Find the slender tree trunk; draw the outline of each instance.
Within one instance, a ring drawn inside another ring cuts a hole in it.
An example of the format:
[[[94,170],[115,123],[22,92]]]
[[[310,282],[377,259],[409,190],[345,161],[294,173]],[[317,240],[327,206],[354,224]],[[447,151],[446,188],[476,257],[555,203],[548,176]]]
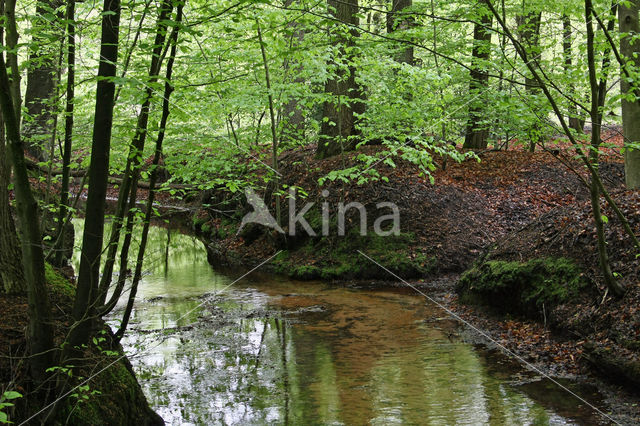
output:
[[[120,76],[123,80],[126,77],[132,57],[138,42],[142,33],[143,27],[144,22],[150,7],[151,0],[146,0],[144,4],[144,8],[141,15],[134,38],[128,50],[124,55],[124,62],[122,67],[122,71]],[[115,95],[114,102],[118,101],[123,85],[117,87]]]
[[[166,33],[167,21],[172,9],[171,2],[164,0],[160,7],[150,66],[145,95],[137,122],[136,132],[130,145],[130,150],[119,194],[119,198],[109,240],[108,251],[102,278],[99,287],[99,304],[104,304],[111,281],[122,224],[122,220],[129,210],[135,206],[135,197],[137,189],[137,182],[140,171],[142,154],[147,135],[148,122],[153,91],[152,85],[157,81],[162,61],[162,55]],[[133,199],[134,203],[127,203],[128,198]],[[120,272],[125,273],[125,269]]]
[[[474,25],[474,37],[472,53],[471,76],[469,94],[473,98],[469,108],[469,118],[463,147],[469,149],[486,149],[488,141],[489,131],[487,124],[482,122],[486,119],[486,106],[485,97],[483,93],[487,88],[489,79],[485,63],[490,59],[491,41],[491,33],[489,30],[492,24],[492,15],[485,12],[483,6],[481,20]],[[486,0],[480,0],[479,4],[486,4]]]
[[[10,91],[14,109],[15,118],[19,129],[21,118],[21,98],[20,85],[21,81],[18,63],[17,51],[18,47],[18,41],[19,37],[17,29],[15,12],[16,4],[16,0],[6,0],[5,5],[6,45],[8,50],[6,60],[6,65],[9,76]]]
[[[73,312],[75,323],[70,332],[67,351],[75,351],[75,347],[88,342],[92,329],[98,293],[98,287],[104,227],[105,202],[107,189],[114,100],[116,67],[118,55],[118,48],[120,13],[120,0],[105,0],[103,5],[101,43],[94,120],[91,159],[88,176],[90,185],[86,205],[86,217],[84,229],[77,289]]]
[[[573,60],[572,35],[571,18],[566,14],[562,14],[563,30],[563,37],[562,41],[564,61],[564,70],[568,80],[570,82],[568,86],[569,96],[571,97],[575,96],[575,87],[570,76]],[[569,127],[580,133],[583,133],[584,119],[580,119],[578,106],[572,104],[569,108],[568,121]]]
[[[27,286],[29,322],[27,332],[27,340],[30,356],[29,361],[31,374],[36,383],[43,383],[47,377],[46,369],[52,365],[53,335],[50,317],[51,313],[46,286],[44,270],[44,257],[40,227],[38,205],[31,191],[24,155],[23,146],[16,116],[4,57],[0,53],[0,107],[3,116],[8,144],[10,149],[14,172],[14,184],[16,201],[22,241],[22,258]]]
[[[620,38],[620,53],[625,61],[629,64],[628,68],[633,68],[635,74],[640,68],[640,41],[636,39],[640,33],[639,18],[640,1],[634,0],[628,3],[622,2],[619,6],[619,31],[627,35]],[[640,82],[636,81],[631,86],[629,79],[622,77],[620,81],[620,89],[622,94],[634,93],[636,100],[630,100],[626,97],[622,97],[622,112],[623,132],[625,143],[640,143]],[[626,184],[629,189],[635,189],[640,188],[640,149],[626,149],[625,154],[625,174]]]
[[[36,5],[36,14],[31,23],[33,36],[29,58],[31,65],[27,72],[27,84],[25,98],[25,105],[30,119],[23,122],[23,136],[27,144],[27,149],[30,154],[42,161],[47,160],[48,155],[45,147],[50,138],[53,128],[52,124],[54,93],[56,85],[57,66],[56,61],[57,52],[51,40],[61,38],[59,27],[55,22],[51,22],[50,17],[55,16],[52,12],[59,8],[63,3],[59,0],[37,0]]]
[[[272,138],[272,155],[273,159],[272,164],[273,170],[276,175],[274,178],[275,180],[275,186],[276,220],[279,225],[282,223],[281,217],[280,200],[280,196],[276,193],[280,190],[278,156],[278,142],[276,126],[277,126],[276,121],[273,97],[271,90],[271,83],[268,63],[265,46],[262,36],[262,32],[260,26],[258,18],[256,18],[257,31],[263,62],[268,99],[268,104],[270,116],[270,123]]]
[[[170,111],[169,99],[174,89],[171,83],[173,66],[176,54],[179,26],[182,21],[182,16],[183,4],[179,4],[177,8],[175,21],[178,25],[174,27],[170,36],[169,41],[171,45],[171,50],[167,65],[163,102],[162,114],[158,136],[156,142],[155,152],[151,171],[149,196],[146,206],[146,210],[143,229],[132,286],[121,324],[119,329],[116,333],[116,338],[121,339],[126,330],[134,304],[139,282],[141,278],[144,256],[153,209],[153,205],[155,194],[155,186],[157,181],[159,169],[158,168],[162,155],[163,143],[168,119]],[[112,299],[111,307],[116,305]]]
[[[609,58],[611,49],[606,49],[603,55],[602,74],[599,83],[596,76],[595,52],[594,43],[594,35],[592,19],[593,15],[593,6],[591,0],[585,0],[585,19],[587,31],[587,50],[589,73],[589,78],[591,90],[591,107],[590,116],[592,123],[591,143],[592,148],[589,152],[589,161],[596,174],[599,166],[599,149],[601,141],[602,109],[604,105],[606,93],[606,77],[610,63]],[[594,221],[596,228],[599,260],[605,283],[615,296],[621,297],[625,292],[623,287],[616,281],[610,268],[609,259],[600,202],[600,189],[596,180],[597,176],[593,176],[593,171],[590,186],[590,196]],[[613,30],[614,22],[611,18],[609,31]]]
[[[414,23],[412,18],[408,14],[406,10],[412,8],[412,0],[392,0],[391,12],[387,14],[387,33],[390,34],[396,31],[409,30]],[[394,56],[394,58],[397,62],[412,65],[414,64],[414,50],[412,46],[406,46],[399,50]]]
[[[358,33],[352,26],[358,26],[358,0],[349,0],[345,1],[329,0],[328,2],[331,15],[351,28],[346,37],[337,37],[335,44],[345,47],[340,48],[338,55],[342,57],[342,61],[349,64],[348,69],[339,66],[336,71],[336,75],[327,81],[325,88],[325,92],[333,97],[323,105],[323,117],[316,154],[318,158],[326,158],[355,148],[358,133],[357,126],[358,115],[364,113],[365,105],[363,101],[364,95],[362,88],[356,81],[356,70],[353,64],[353,52]]]
[[[65,256],[64,249],[68,243],[65,239],[65,226],[71,225],[65,221],[69,208],[70,169],[72,149],[74,117],[74,109],[75,63],[75,0],[68,0],[66,9],[67,31],[67,82],[66,91],[65,124],[64,143],[62,161],[62,176],[60,194],[60,203],[58,215],[55,247],[55,263],[61,266],[65,261]]]

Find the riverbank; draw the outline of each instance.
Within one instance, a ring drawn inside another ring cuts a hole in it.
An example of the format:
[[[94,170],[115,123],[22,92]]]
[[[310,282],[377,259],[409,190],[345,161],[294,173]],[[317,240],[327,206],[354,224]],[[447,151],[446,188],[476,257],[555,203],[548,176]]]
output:
[[[2,409],[8,416],[8,420],[18,424],[37,414],[32,421],[45,422],[51,424],[163,425],[163,420],[151,410],[128,360],[120,344],[114,341],[110,328],[103,322],[102,330],[85,351],[83,357],[87,363],[72,373],[71,366],[63,365],[52,368],[52,375],[65,382],[71,392],[60,391],[63,395],[53,396],[35,388],[31,382],[22,357],[26,350],[25,332],[28,323],[26,295],[10,295],[2,293],[0,297],[0,316],[3,320],[0,335],[0,381],[2,389],[19,392],[22,396],[10,401],[15,405]],[[71,315],[75,285],[62,272],[47,264],[46,273],[53,318],[54,340],[59,347],[65,337],[72,320]],[[57,400],[53,412],[46,406]]]
[[[563,374],[590,374],[599,371],[613,382],[634,390],[633,367],[638,360],[638,333],[640,322],[637,308],[640,295],[638,263],[631,245],[611,212],[605,208],[610,255],[614,271],[627,290],[627,295],[619,301],[607,293],[599,275],[594,233],[590,215],[588,190],[580,180],[586,176],[578,166],[572,171],[558,161],[556,151],[532,153],[517,151],[479,153],[480,162],[469,160],[443,168],[440,160],[432,184],[413,164],[395,159],[395,167],[381,163],[378,167],[380,174],[389,178],[359,185],[327,181],[321,188],[317,180],[331,171],[352,165],[356,160],[350,155],[320,161],[313,158],[313,147],[282,154],[282,183],[309,195],[297,205],[314,202],[316,207],[326,203],[329,207],[330,229],[336,226],[338,203],[361,202],[368,212],[380,202],[391,202],[398,206],[401,219],[399,235],[391,237],[361,236],[357,209],[346,215],[346,236],[309,236],[304,233],[283,237],[275,231],[255,226],[246,227],[238,234],[241,218],[251,210],[240,197],[222,193],[206,193],[201,203],[214,207],[201,209],[194,218],[194,227],[207,247],[210,261],[214,266],[237,265],[252,267],[281,251],[266,267],[294,278],[334,280],[339,283],[355,279],[368,285],[384,285],[396,280],[384,268],[413,283],[429,282],[445,275],[467,273],[467,280],[477,281],[487,270],[487,262],[499,262],[520,274],[535,271],[535,276],[545,278],[556,273],[555,286],[545,295],[546,284],[531,300],[531,309],[500,309],[501,303],[464,305],[458,294],[465,294],[463,286],[450,286],[444,293],[452,309],[463,315],[476,315],[488,329],[495,328],[499,339],[505,337],[516,353],[540,363],[546,370]],[[620,203],[636,234],[640,233],[640,215],[637,192],[625,191],[623,185],[623,165],[615,154],[604,156],[600,167],[606,187]],[[305,217],[317,234],[321,228],[320,214],[311,209]],[[374,155],[380,147],[363,147],[367,154]],[[623,364],[606,354],[622,355]],[[288,212],[286,199],[282,199],[284,217]],[[283,217],[283,230],[288,233],[288,220]],[[575,289],[565,287],[568,282],[574,282]],[[504,291],[522,291],[507,286]],[[231,214],[220,214],[221,210],[231,210]],[[376,262],[366,259],[358,250]]]

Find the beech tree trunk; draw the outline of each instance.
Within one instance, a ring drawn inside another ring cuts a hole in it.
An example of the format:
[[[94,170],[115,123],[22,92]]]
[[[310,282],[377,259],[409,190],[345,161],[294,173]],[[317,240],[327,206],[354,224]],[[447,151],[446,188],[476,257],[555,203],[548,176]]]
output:
[[[628,35],[620,38],[620,53],[625,61],[637,72],[640,67],[640,41],[632,39],[640,34],[639,18],[640,1],[634,0],[627,4],[623,2],[618,6],[619,28],[621,33],[625,33]],[[636,99],[631,101],[622,97],[622,112],[623,132],[625,143],[640,143],[640,82],[635,81],[633,85],[624,76],[620,80],[620,89],[622,94],[634,93]],[[640,150],[628,148],[625,152],[625,176],[626,184],[629,189],[635,189],[640,188]]]
[[[407,30],[413,25],[413,21],[404,9],[412,8],[412,0],[392,0],[391,12],[387,16],[387,33],[389,34],[399,30]],[[395,54],[394,59],[400,63],[414,64],[414,50],[412,46],[408,45],[408,46],[400,50]]]
[[[517,16],[516,20],[518,24],[520,40],[536,67],[541,54],[539,44],[541,21],[541,12],[537,11],[531,11],[523,15]],[[536,145],[542,143],[541,127],[537,118],[534,123],[528,128],[529,144],[529,151],[534,153]],[[535,78],[528,73],[525,78],[525,83],[526,91],[531,102],[535,102],[541,91],[538,83]]]
[[[303,140],[305,131],[304,124],[303,108],[298,99],[293,96],[284,106],[282,110],[281,133],[281,142],[286,144],[299,142]],[[289,22],[286,28],[290,38],[290,45],[289,47],[292,51],[300,46],[304,38],[304,31],[296,21]],[[303,84],[304,80],[300,75],[302,71],[302,64],[297,61],[286,60],[284,63],[285,74],[290,73],[296,74],[293,80],[294,84]],[[285,0],[285,7],[291,6],[294,0]]]
[[[484,64],[490,57],[491,32],[487,29],[492,26],[492,14],[483,12],[479,22],[474,25],[474,38],[472,52],[471,77],[469,90],[471,95],[477,97],[469,106],[469,117],[466,131],[465,140],[463,147],[469,149],[486,149],[488,141],[489,131],[486,124],[481,123],[486,117],[484,96],[481,93],[487,89],[489,77]],[[486,0],[480,0],[478,4],[486,4]]]
[[[116,66],[118,55],[118,48],[120,13],[120,0],[105,0],[103,7],[101,45],[95,108],[92,146],[89,173],[89,188],[86,206],[86,215],[76,296],[73,309],[73,317],[76,322],[70,332],[67,351],[75,352],[75,347],[88,342],[92,328],[98,293],[98,287],[104,226],[105,201],[107,189],[115,87],[113,79],[116,74]]]
[[[36,4],[36,13],[31,22],[33,37],[31,43],[32,47],[29,56],[29,63],[34,64],[27,69],[27,84],[25,96],[25,105],[29,118],[23,121],[23,136],[27,144],[27,149],[30,154],[42,161],[46,160],[48,156],[46,145],[50,140],[50,136],[53,130],[53,106],[55,88],[57,83],[56,78],[58,73],[57,66],[57,44],[50,41],[62,37],[62,35],[58,25],[49,21],[47,17],[52,16],[52,11],[60,8],[63,3],[59,0],[38,0]]]
[[[332,95],[332,99],[326,102],[323,107],[323,117],[316,154],[318,158],[326,158],[347,151],[355,149],[358,132],[357,127],[357,115],[364,113],[363,90],[356,81],[356,70],[352,63],[353,55],[353,50],[358,33],[353,27],[358,25],[358,0],[328,0],[331,15],[337,20],[350,26],[350,30],[347,36],[336,37],[335,44],[345,47],[340,48],[338,55],[349,65],[346,69],[339,67],[336,71],[336,75],[325,84],[325,93]]]

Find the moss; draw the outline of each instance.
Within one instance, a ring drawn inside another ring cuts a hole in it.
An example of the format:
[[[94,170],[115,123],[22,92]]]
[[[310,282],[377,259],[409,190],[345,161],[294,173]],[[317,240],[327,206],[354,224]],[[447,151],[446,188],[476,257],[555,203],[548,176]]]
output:
[[[370,260],[359,253],[361,251],[392,272],[405,278],[423,276],[434,272],[437,265],[435,258],[425,253],[413,253],[412,246],[414,235],[409,233],[386,237],[375,235],[362,236],[354,231],[343,237],[330,239],[326,238],[310,239],[303,245],[292,250],[281,253],[274,261],[276,272],[282,273],[297,279],[312,279],[393,278],[390,274]],[[314,259],[315,263],[311,264],[298,264],[295,259],[299,258],[298,254],[302,254],[304,259]]]
[[[89,381],[86,386],[74,389],[70,396],[63,401],[54,424],[106,424],[119,425],[136,424],[145,425],[162,424],[161,418],[149,408],[147,401],[128,361],[124,356],[120,346],[116,345],[113,349],[115,354],[107,355],[99,351],[91,358],[99,360],[95,366],[87,367],[83,374],[87,375],[98,369],[103,370]],[[82,377],[78,377],[78,381],[82,381]]]
[[[579,291],[584,285],[583,275],[580,268],[571,260],[563,258],[547,258],[543,259],[534,259],[527,262],[488,261],[478,264],[463,274],[458,283],[457,290],[463,303],[478,304],[486,305],[502,312],[525,315],[531,317],[539,317],[544,309],[548,310],[577,296]]]
[[[76,290],[74,286],[64,277],[60,273],[56,271],[52,265],[45,263],[45,278],[52,292],[58,293],[70,298],[74,298]]]

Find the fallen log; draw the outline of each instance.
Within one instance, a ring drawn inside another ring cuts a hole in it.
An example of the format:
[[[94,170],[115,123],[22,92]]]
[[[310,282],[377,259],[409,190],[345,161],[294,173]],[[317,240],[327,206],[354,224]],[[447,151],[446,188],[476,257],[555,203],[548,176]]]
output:
[[[26,164],[28,169],[36,171],[43,174],[48,174],[50,170],[30,158],[25,157]],[[193,185],[183,184],[164,183],[159,185],[159,188],[166,187],[177,190],[198,190],[197,186]],[[84,177],[88,170],[70,170],[70,177]],[[109,177],[109,183],[118,185],[122,184],[122,179],[117,177]],[[150,189],[150,184],[146,181],[138,181],[138,187],[142,189]],[[62,175],[62,169],[52,169],[50,173],[54,176]]]
[[[583,347],[584,351],[583,356],[589,363],[606,377],[614,380],[629,387],[631,389],[637,391],[640,389],[640,361],[623,358],[611,348],[599,346],[591,342],[587,342]]]

